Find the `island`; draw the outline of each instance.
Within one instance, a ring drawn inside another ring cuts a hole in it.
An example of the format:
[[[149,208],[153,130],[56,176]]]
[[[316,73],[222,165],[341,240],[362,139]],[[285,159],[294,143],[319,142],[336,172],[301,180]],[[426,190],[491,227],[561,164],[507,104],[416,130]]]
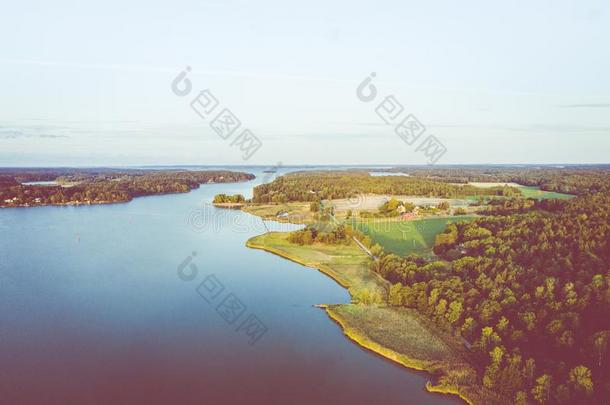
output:
[[[244,196],[240,194],[232,195],[218,194],[214,196],[212,204],[217,207],[233,209],[238,209],[242,208],[245,204],[246,200]]]
[[[126,202],[140,196],[174,193],[184,193],[196,188],[205,183],[223,183],[248,181],[256,178],[253,174],[223,170],[211,171],[127,169],[47,169],[43,168],[21,169],[0,168],[0,207],[28,207],[44,205],[69,205],[102,204]]]
[[[271,232],[248,239],[246,246],[261,249],[323,272],[350,291],[351,303],[336,305],[319,304],[355,343],[406,367],[429,372],[434,378],[425,387],[430,392],[457,395],[469,404],[597,403],[610,396],[609,350],[610,330],[610,177],[607,170],[557,169],[501,172],[473,168],[457,179],[454,172],[419,169],[408,176],[372,176],[362,171],[313,172],[288,174],[255,188],[252,200],[242,209],[263,218],[304,224],[305,228],[288,233]]]

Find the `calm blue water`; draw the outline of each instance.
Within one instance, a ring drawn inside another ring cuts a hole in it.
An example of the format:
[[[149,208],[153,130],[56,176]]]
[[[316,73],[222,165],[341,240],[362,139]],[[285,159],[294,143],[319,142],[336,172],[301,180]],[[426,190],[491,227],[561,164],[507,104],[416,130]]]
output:
[[[259,172],[257,181],[238,184],[204,185],[191,193],[139,198],[125,204],[76,207],[45,207],[0,210],[0,404],[213,404],[218,403],[431,404],[455,402],[447,397],[428,394],[423,390],[427,376],[405,370],[351,343],[323,311],[311,306],[317,303],[341,303],[350,300],[346,291],[323,274],[262,251],[245,248],[247,238],[265,232],[260,220],[239,211],[209,209],[204,230],[189,224],[190,213],[219,192],[251,194],[250,189],[266,175]],[[241,318],[231,325],[196,291],[196,287],[211,273],[225,286],[218,300],[232,292],[246,307]],[[252,346],[246,334],[236,329],[249,314],[255,314],[269,330]],[[198,276],[192,281],[182,281],[177,275],[177,268],[190,255]],[[272,229],[281,225],[268,223]]]

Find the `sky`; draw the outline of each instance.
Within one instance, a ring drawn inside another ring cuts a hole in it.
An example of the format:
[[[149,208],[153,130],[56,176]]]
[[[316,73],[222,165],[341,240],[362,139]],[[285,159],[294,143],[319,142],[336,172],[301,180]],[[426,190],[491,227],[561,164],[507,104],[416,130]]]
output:
[[[420,146],[432,134],[445,151],[436,163],[609,163],[610,145],[610,9],[605,1],[328,1],[247,1],[243,0],[129,1],[108,0],[101,2],[24,0],[3,3],[0,21],[0,166],[104,166],[183,164],[219,165],[224,164],[425,164],[431,162]],[[242,124],[226,140],[214,131],[209,123],[226,107]],[[426,130],[410,145],[395,133],[396,125],[408,115],[415,117]],[[199,116],[190,105],[206,89],[219,103],[209,116]],[[260,146],[247,160],[235,139],[246,128],[260,141]],[[178,96],[172,89],[173,80],[189,66],[190,93]],[[357,88],[372,73],[376,97],[369,102],[359,98]],[[379,114],[390,100],[400,103],[402,109],[388,125]]]

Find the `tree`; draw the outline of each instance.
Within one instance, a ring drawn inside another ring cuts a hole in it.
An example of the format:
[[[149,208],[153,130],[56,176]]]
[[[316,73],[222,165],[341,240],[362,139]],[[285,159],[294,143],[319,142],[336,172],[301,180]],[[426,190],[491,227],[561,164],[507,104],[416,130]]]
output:
[[[240,194],[232,195],[220,194],[216,194],[213,200],[213,203],[217,204],[230,203],[240,203],[245,201],[245,200],[244,196]],[[177,187],[179,190],[184,191],[188,191],[188,188],[185,190],[182,188],[180,184],[178,184]]]
[[[461,317],[463,310],[462,303],[458,301],[452,301],[449,306],[449,310],[445,315],[450,324],[455,324]]]
[[[607,348],[608,341],[610,337],[610,331],[605,330],[598,332],[594,335],[594,344],[598,352],[598,366],[601,367],[602,365],[602,357],[605,353]]]
[[[450,209],[450,205],[449,202],[445,201],[438,202],[437,209],[446,211]]]
[[[488,388],[494,388],[498,381],[498,375],[505,352],[503,348],[499,346],[495,346],[493,350],[489,352],[490,358],[490,364],[486,367],[485,372],[483,378],[483,385]]]
[[[428,298],[428,306],[430,307],[434,307],[436,304],[439,297],[440,291],[438,288],[435,288],[431,290],[430,295]]]
[[[314,239],[311,230],[308,229],[303,232],[302,241],[302,243],[305,245],[309,245],[313,243]]]
[[[383,252],[383,248],[378,244],[374,244],[370,249],[371,252],[373,256],[378,257]]]
[[[515,402],[514,400],[515,405],[527,405],[527,393],[524,391],[518,391],[515,395]]]
[[[439,319],[443,319],[442,318],[445,314],[447,306],[447,302],[445,299],[441,299],[437,305],[436,306],[435,311],[436,315]]]
[[[475,324],[474,319],[471,317],[467,317],[464,321],[464,322],[460,328],[460,333],[461,333],[463,337],[468,339],[471,338],[474,330]]]
[[[579,365],[570,370],[569,374],[569,378],[568,383],[573,387],[575,391],[583,393],[588,396],[593,392],[593,383],[592,379],[591,372],[587,367],[583,365]]]
[[[551,384],[552,378],[549,374],[544,374],[536,380],[536,386],[532,389],[532,393],[536,401],[542,404],[548,402],[550,398]]]
[[[506,360],[505,364],[500,367],[497,377],[497,390],[504,396],[509,397],[524,387],[524,377],[521,366],[522,359],[521,355],[514,353],[515,354],[505,356]]]
[[[456,244],[458,235],[457,227],[453,224],[450,224],[443,233],[437,234],[435,238],[434,253],[441,254],[451,247]]]
[[[401,290],[402,286],[400,283],[396,283],[390,287],[389,292],[388,300],[390,305],[395,306],[400,306],[402,303],[402,297]]]
[[[354,294],[354,298],[357,304],[364,304],[366,305],[371,303],[371,295],[368,289],[362,289]]]
[[[526,328],[528,331],[532,331],[534,328],[536,324],[536,315],[535,313],[531,311],[527,311],[527,312],[520,314],[520,317],[525,324]]]
[[[526,360],[524,368],[524,375],[526,379],[527,383],[528,386],[532,386],[533,378],[535,370],[535,360],[532,358],[530,358]]]
[[[483,327],[478,345],[481,350],[485,351],[489,348],[493,346],[499,345],[501,340],[498,334],[494,331],[492,327],[486,326],[488,327]]]
[[[498,322],[496,326],[496,329],[500,332],[501,332],[505,331],[509,324],[509,320],[504,316],[502,316]]]

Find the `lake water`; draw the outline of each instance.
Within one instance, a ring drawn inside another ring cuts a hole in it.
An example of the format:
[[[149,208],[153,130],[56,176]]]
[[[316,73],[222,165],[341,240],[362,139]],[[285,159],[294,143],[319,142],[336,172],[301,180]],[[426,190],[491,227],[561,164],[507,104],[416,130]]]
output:
[[[219,192],[251,194],[251,188],[267,175],[258,171],[259,178],[249,183],[206,185],[189,193],[138,198],[125,204],[70,207],[0,208],[0,403],[13,404],[208,404],[224,403],[423,404],[457,403],[453,398],[425,393],[424,386],[428,376],[402,368],[352,344],[322,310],[311,306],[318,303],[342,303],[350,300],[347,291],[322,274],[266,252],[244,247],[248,238],[265,231],[260,220],[242,212],[209,208],[203,222],[189,223],[192,213]],[[241,318],[230,324],[215,310],[219,301],[208,303],[196,289],[212,273],[225,288],[217,297],[218,301],[233,293],[246,307]],[[252,313],[269,329],[253,346],[244,330],[237,331],[242,320]],[[197,274],[193,281],[182,281],[176,270],[190,255]],[[267,223],[269,228],[279,228],[280,224]]]
[[[400,172],[369,172],[369,175],[376,177],[387,176],[409,176],[409,174]]]
[[[59,184],[55,181],[33,181],[29,182],[24,182],[20,184],[27,185],[31,185],[50,186],[55,186]]]

